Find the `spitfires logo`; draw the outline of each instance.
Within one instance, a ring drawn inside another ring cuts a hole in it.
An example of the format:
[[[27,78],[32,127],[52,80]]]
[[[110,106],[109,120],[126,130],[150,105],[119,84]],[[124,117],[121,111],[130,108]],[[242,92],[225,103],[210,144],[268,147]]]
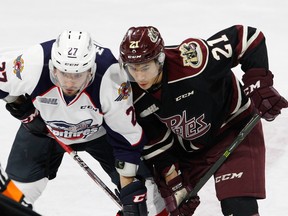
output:
[[[185,43],[181,45],[179,49],[180,49],[181,53],[181,57],[183,57],[183,62],[184,66],[190,66],[194,68],[198,68],[201,64],[202,60],[202,54],[201,50],[196,42],[188,42],[190,43]]]
[[[130,82],[125,82],[121,84],[118,90],[118,92],[119,96],[114,100],[117,101],[125,100],[130,96],[132,89],[131,91],[131,86]]]
[[[24,67],[24,60],[22,59],[22,55],[18,56],[14,61],[14,67],[13,65],[14,70],[13,71],[20,80],[22,80],[21,74],[19,74],[23,71]]]
[[[62,121],[51,121],[47,122],[47,125],[50,131],[57,137],[59,137],[72,140],[77,139],[84,139],[92,134],[96,133],[99,129],[100,127],[102,127],[97,124],[96,125],[92,125],[93,120],[91,119],[87,119],[77,124],[73,124]]]

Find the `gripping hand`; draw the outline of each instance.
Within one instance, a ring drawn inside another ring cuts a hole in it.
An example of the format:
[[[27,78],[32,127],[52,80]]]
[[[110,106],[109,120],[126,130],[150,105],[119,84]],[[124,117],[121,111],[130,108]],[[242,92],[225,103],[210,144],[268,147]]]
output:
[[[182,201],[186,199],[189,194],[192,190],[192,186],[184,186],[182,182],[182,178],[180,174],[178,176],[169,181],[167,185],[164,181],[161,181],[160,184],[159,189],[161,194],[164,199],[166,205],[166,209],[169,211],[171,216],[189,216],[193,215],[194,212],[197,207],[200,203],[199,197],[198,196],[194,197],[191,199],[186,203],[182,203]]]
[[[30,131],[32,133],[40,135],[45,135],[48,133],[45,122],[43,120],[39,114],[38,110],[35,108],[29,95],[22,95],[18,97],[18,98],[15,102],[6,104],[6,108],[10,113],[13,116],[18,119],[22,122],[24,127]]]
[[[120,194],[120,199],[123,205],[123,216],[147,216],[148,214],[147,210],[146,201],[147,190],[144,184],[140,181],[134,181],[121,189]]]
[[[244,85],[244,90],[247,96],[251,98],[257,110],[259,115],[263,118],[268,121],[273,121],[281,112],[281,108],[287,108],[288,104],[287,100],[280,95],[273,87],[273,74],[268,70],[261,68],[249,69],[245,74],[244,74],[242,78]]]

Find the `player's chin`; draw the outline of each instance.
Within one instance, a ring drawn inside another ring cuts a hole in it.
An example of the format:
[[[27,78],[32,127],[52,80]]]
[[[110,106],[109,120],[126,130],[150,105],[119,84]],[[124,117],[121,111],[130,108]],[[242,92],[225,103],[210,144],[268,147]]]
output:
[[[146,90],[150,88],[152,86],[150,84],[146,83],[138,83],[139,87],[143,89],[144,90]]]
[[[66,89],[64,89],[63,92],[66,96],[73,96],[77,94],[78,90]]]

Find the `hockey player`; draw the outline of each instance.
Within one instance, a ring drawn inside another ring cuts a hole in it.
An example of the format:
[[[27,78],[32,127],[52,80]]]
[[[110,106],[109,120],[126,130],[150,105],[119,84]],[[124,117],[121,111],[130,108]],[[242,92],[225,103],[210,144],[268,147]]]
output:
[[[136,121],[131,95],[131,89],[125,73],[119,73],[120,69],[118,62],[112,54],[110,50],[95,43],[87,32],[77,31],[64,31],[57,39],[41,43],[10,59],[1,59],[0,76],[0,97],[7,101],[6,108],[23,123],[18,131],[10,153],[6,170],[9,176],[24,193],[28,201],[32,204],[41,194],[49,180],[55,178],[59,166],[60,166],[64,151],[55,140],[47,136],[48,131],[64,143],[71,146],[76,151],[86,151],[97,160],[114,183],[120,187],[120,198],[122,202],[124,215],[147,215],[146,198],[146,188],[143,182],[135,178],[138,166],[140,162],[140,156],[145,140],[142,129]],[[164,216],[165,208],[163,203],[161,211],[153,206],[155,212],[149,210],[149,215],[156,215],[163,210]]]
[[[164,42],[158,30],[151,26],[131,27],[126,33],[120,46],[120,57],[124,68],[129,75],[132,82],[133,98],[138,122],[143,128],[149,139],[149,143],[144,148],[143,154],[149,165],[155,171],[158,185],[167,207],[172,216],[181,215],[192,215],[199,202],[198,196],[183,205],[182,202],[200,179],[222,154],[246,123],[250,120],[254,113],[258,113],[264,120],[273,121],[280,113],[282,108],[287,108],[288,102],[273,88],[273,74],[269,69],[265,38],[262,32],[255,28],[236,25],[219,32],[206,40],[195,38],[188,38],[179,45],[164,48]],[[265,149],[261,122],[259,122],[228,159],[214,174],[217,199],[220,201],[223,215],[244,216],[254,216],[259,215],[257,199],[265,199]],[[244,73],[242,80],[243,85],[237,79],[231,69],[239,64]]]

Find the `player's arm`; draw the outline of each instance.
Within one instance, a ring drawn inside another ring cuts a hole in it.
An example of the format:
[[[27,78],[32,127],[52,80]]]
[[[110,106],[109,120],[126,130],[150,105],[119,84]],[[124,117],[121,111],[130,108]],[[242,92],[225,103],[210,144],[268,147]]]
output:
[[[221,60],[225,61],[231,59],[230,66],[235,66],[241,63],[241,68],[244,73],[242,80],[244,84],[244,90],[247,96],[250,97],[255,106],[256,110],[260,116],[268,121],[272,121],[281,113],[281,109],[288,107],[288,101],[280,95],[273,85],[273,74],[269,69],[267,50],[264,33],[257,28],[239,25],[235,25],[216,34],[207,40],[207,42],[211,50],[212,55],[217,61],[221,62]]]
[[[186,215],[192,215],[200,202],[198,195],[186,203],[180,204],[188,195],[192,190],[192,186],[186,181],[184,181],[185,177],[183,170],[179,170],[178,159],[175,155],[175,151],[179,151],[175,146],[180,145],[177,141],[177,138],[174,138],[170,132],[171,136],[168,135],[170,130],[166,128],[167,129],[161,132],[159,125],[158,126],[158,139],[150,137],[151,138],[148,143],[150,145],[146,152],[145,147],[144,148],[144,152],[148,153],[144,157],[149,167],[153,167],[154,178],[162,197],[163,197],[166,205],[166,209],[169,211],[171,216]],[[154,136],[157,130],[154,127]],[[190,179],[187,175],[185,179]],[[172,145],[170,148],[170,142]],[[149,132],[149,129],[146,131]]]
[[[123,209],[124,215],[138,216],[147,215],[146,196],[147,191],[144,182],[136,178],[136,174],[140,160],[142,150],[146,140],[142,129],[135,119],[135,113],[132,101],[131,88],[129,84],[120,72],[118,63],[114,63],[106,72],[102,79],[100,91],[100,96],[101,110],[104,115],[104,124],[110,143],[113,147],[114,154],[116,162],[115,166],[120,176],[121,185],[120,194],[120,199],[123,205]]]
[[[29,95],[33,90],[38,83],[40,78],[43,67],[43,48],[38,44],[28,49],[21,54],[17,54],[12,57],[7,57],[0,60],[0,66],[2,62],[2,66],[0,68],[0,98],[4,99],[7,103],[6,108],[11,114],[13,116],[21,120],[28,129],[35,133],[42,132],[39,128],[33,128],[42,121],[37,121],[41,118],[37,118],[38,112],[33,105],[32,101]],[[33,120],[33,124],[29,124],[32,122]],[[34,123],[39,122],[36,124]]]
[[[0,59],[0,98],[2,99],[9,95],[11,95],[7,98],[26,94],[31,94],[38,82],[40,78],[43,67],[44,60],[44,52],[43,48],[40,44],[36,44],[38,45],[33,46],[22,52],[23,51],[16,52],[12,54],[7,53],[2,53],[3,55]]]
[[[269,69],[267,49],[264,35],[261,31],[256,28],[251,27],[237,26],[238,34],[238,45],[236,49],[237,57],[238,60],[244,73],[242,80],[244,84],[244,90],[247,96],[250,97],[255,106],[256,110],[261,117],[268,121],[272,121],[281,113],[281,109],[288,107],[288,103],[286,99],[280,95],[278,91],[274,88],[273,83],[274,75]]]

